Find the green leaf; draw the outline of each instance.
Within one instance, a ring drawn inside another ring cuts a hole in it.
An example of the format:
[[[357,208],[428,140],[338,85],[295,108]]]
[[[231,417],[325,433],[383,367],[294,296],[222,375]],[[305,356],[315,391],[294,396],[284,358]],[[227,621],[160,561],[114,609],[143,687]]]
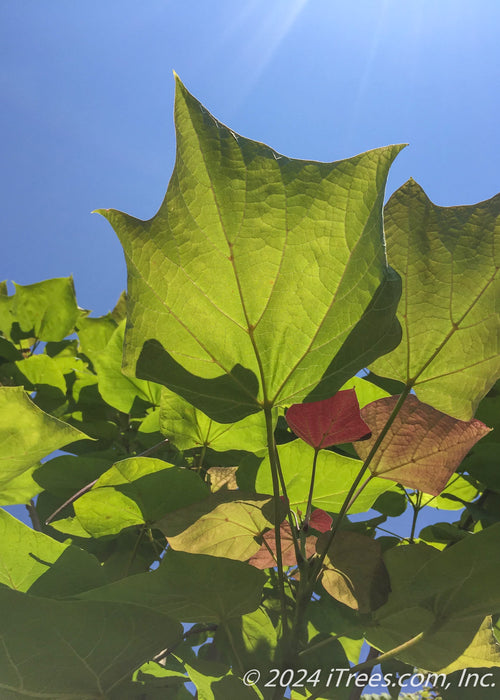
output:
[[[22,332],[32,332],[38,340],[47,341],[60,341],[73,331],[75,325],[80,312],[77,305],[73,283],[73,279],[71,277],[51,279],[25,286],[14,284],[16,292],[12,299],[11,312],[14,320],[18,322]]]
[[[398,314],[403,330],[403,341],[394,351],[374,362],[371,367],[375,373],[398,380],[413,387],[418,397],[435,408],[462,420],[471,420],[480,401],[500,375],[500,348],[498,298],[500,291],[500,225],[500,195],[472,206],[442,207],[434,205],[415,181],[409,180],[391,198],[385,208],[385,228],[389,263],[398,271],[403,279],[403,293]]]
[[[321,577],[321,582],[326,591],[334,598],[351,608],[363,613],[377,609],[386,602],[390,589],[389,578],[382,557],[380,544],[371,538],[354,532],[344,531],[339,531],[328,549]],[[322,554],[330,539],[330,533],[324,533],[319,537],[316,548],[318,553]]]
[[[424,638],[412,647],[399,654],[397,658],[407,663],[432,670],[443,668],[457,659],[472,641],[486,615],[500,611],[500,590],[498,586],[498,550],[500,538],[500,522],[480,532],[469,536],[441,552],[421,544],[392,548],[385,553],[385,560],[391,579],[392,592],[387,604],[376,612],[373,627],[367,631],[367,639],[371,644],[385,651],[401,644],[420,632],[424,632]]]
[[[98,560],[87,552],[67,543],[61,543],[42,533],[35,531],[0,508],[0,583],[15,590],[45,597],[61,597],[76,594],[88,589],[104,585],[106,580]]]
[[[388,146],[334,164],[288,159],[263,144],[240,137],[215,119],[177,80],[175,115],[177,142],[177,161],[164,202],[155,217],[145,222],[113,210],[100,211],[111,223],[124,247],[129,277],[128,321],[123,368],[127,374],[162,383],[219,422],[232,422],[259,411],[264,403],[287,405],[309,396],[311,401],[331,396],[350,376],[399,343],[400,329],[393,319],[400,292],[398,277],[387,267],[382,232],[382,205],[388,169],[402,146]]]
[[[160,427],[162,433],[180,450],[186,450],[196,447],[205,446],[220,452],[236,449],[255,452],[265,447],[267,443],[266,425],[262,414],[251,415],[235,423],[229,424],[222,424],[215,421],[181,397],[167,389],[163,389],[161,394]]]
[[[255,610],[259,606],[265,581],[265,575],[250,565],[224,558],[173,551],[169,549],[157,570],[144,574],[137,574],[88,592],[80,597],[84,599],[133,603],[158,611],[186,623],[192,622],[219,623]]]
[[[257,700],[262,697],[255,688],[245,685],[242,680],[231,674],[225,665],[212,662],[207,662],[199,658],[195,660],[185,664],[189,677],[196,687],[198,700],[233,700],[236,698],[243,700]]]
[[[260,549],[260,544],[257,540],[265,530],[274,526],[274,504],[271,496],[250,496],[238,491],[220,491],[199,502],[168,514],[155,525],[165,533],[171,547],[175,550],[193,553],[207,554],[243,561],[247,560]]]
[[[209,488],[196,473],[167,463],[162,460],[145,457],[135,457],[118,462],[101,476],[91,490],[81,496],[74,504],[75,514],[83,528],[94,537],[100,537],[117,534],[126,527],[144,524],[151,524],[165,514],[206,498],[209,493]]]
[[[177,642],[183,633],[181,625],[167,617],[133,605],[79,601],[61,601],[38,598],[0,586],[0,610],[3,644],[0,650],[0,692],[5,700],[36,697],[54,700],[85,700],[101,698],[130,677],[132,671],[164,648]]]
[[[122,370],[123,343],[125,328],[125,320],[115,330],[105,348],[92,356],[92,361],[98,375],[99,392],[105,401],[110,405],[125,413],[130,413],[135,400],[138,398],[158,406],[160,402],[160,386],[151,382],[124,375]]]
[[[43,489],[33,477],[41,464],[37,463],[4,485],[0,489],[0,506],[23,504],[27,504],[36,496],[40,493]]]
[[[267,677],[266,671],[273,665],[277,642],[277,632],[267,613],[261,607],[257,610],[226,622],[219,626],[214,638],[215,644],[225,650],[238,673],[241,674],[251,668],[256,668],[261,671],[263,680]]]
[[[321,450],[317,458],[317,469],[314,488],[313,503],[316,507],[333,512],[339,512],[353,482],[361,467],[361,462],[331,451]],[[296,440],[277,447],[291,508],[305,513],[313,463],[314,449],[301,440]],[[370,508],[380,494],[390,488],[384,480],[373,478],[354,503],[349,512],[354,513],[365,512]],[[255,485],[257,492],[262,493],[272,492],[272,480],[269,459],[266,455],[259,469]]]
[[[450,674],[458,670],[470,668],[490,668],[496,666],[500,666],[500,644],[497,642],[493,633],[491,616],[487,616],[478,631],[473,640],[461,656],[451,664],[440,670],[440,673]]]
[[[2,453],[0,457],[0,487],[12,480],[34,465],[44,456],[76,440],[88,439],[87,435],[67,424],[42,411],[32,403],[22,387],[0,387],[0,441],[2,445]]]

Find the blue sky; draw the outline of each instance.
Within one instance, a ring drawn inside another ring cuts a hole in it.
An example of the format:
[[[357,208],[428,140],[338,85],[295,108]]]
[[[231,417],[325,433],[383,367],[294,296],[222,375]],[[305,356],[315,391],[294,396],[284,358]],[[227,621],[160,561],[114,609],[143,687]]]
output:
[[[175,69],[191,92],[220,119],[242,135],[265,142],[288,156],[331,161],[389,143],[407,142],[411,145],[399,156],[390,176],[388,193],[413,176],[438,205],[467,204],[493,196],[500,188],[498,172],[499,46],[500,6],[496,0],[414,0],[353,0],[349,3],[330,0],[216,0],[210,3],[200,0],[118,0],[75,2],[64,0],[17,0],[0,6],[2,163],[0,196],[3,250],[0,278],[26,284],[50,277],[73,274],[80,305],[100,314],[111,308],[127,282],[122,250],[109,225],[91,210],[100,207],[115,207],[145,219],[153,215],[163,199],[173,165],[175,148],[172,111]]]

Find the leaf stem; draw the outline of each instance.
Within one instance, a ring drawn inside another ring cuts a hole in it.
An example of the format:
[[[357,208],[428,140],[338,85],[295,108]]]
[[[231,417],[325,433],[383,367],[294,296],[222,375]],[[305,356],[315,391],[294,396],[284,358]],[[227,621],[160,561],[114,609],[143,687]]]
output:
[[[305,517],[303,525],[304,532],[308,530],[309,522],[311,515],[312,505],[312,501],[314,485],[316,470],[317,460],[319,452],[319,448],[315,448],[312,466],[312,470],[310,486]]]
[[[29,503],[25,505],[28,511],[32,524],[33,530],[41,532],[42,530],[40,520],[36,508],[35,503],[32,498]]]
[[[410,639],[394,648],[373,658],[371,658],[351,668],[350,672],[355,673],[369,669],[378,664],[394,657],[412,647],[422,640],[426,635],[426,631],[422,631]]]
[[[278,591],[280,600],[283,631],[283,638],[286,639],[288,635],[288,620],[286,604],[285,585],[283,568],[280,525],[281,526],[280,494],[279,471],[277,460],[277,452],[274,435],[274,430],[272,412],[272,407],[269,405],[264,407],[264,413],[266,424],[268,451],[271,469],[271,473],[273,486],[274,516],[275,521],[274,525],[276,548],[276,556],[278,580]]]
[[[399,397],[397,402],[390,416],[375,441],[347,495],[335,522],[332,527],[327,544],[322,553],[316,561],[311,579],[310,588],[311,594],[314,587],[316,578],[319,575],[328,551],[333,541],[343,519],[351,505],[355,494],[358,495],[357,490],[358,486],[372,461],[378,449],[393,423],[411,389],[411,385],[407,385]],[[369,482],[367,481],[362,488]]]

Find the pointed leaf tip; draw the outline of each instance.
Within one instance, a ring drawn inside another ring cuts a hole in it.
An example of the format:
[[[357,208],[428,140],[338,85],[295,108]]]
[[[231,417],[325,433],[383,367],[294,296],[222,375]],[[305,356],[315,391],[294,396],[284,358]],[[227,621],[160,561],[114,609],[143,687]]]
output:
[[[292,405],[288,410],[285,416],[288,424],[295,434],[315,449],[322,449],[333,445],[356,441],[370,436],[370,428],[362,419],[355,389],[348,389],[336,393],[333,397],[320,401]]]

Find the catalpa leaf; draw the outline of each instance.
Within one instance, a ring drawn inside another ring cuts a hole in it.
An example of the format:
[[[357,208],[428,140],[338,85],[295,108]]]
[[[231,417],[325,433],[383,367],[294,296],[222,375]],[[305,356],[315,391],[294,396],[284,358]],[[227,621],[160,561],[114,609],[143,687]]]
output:
[[[274,527],[274,508],[272,496],[248,496],[239,491],[220,491],[199,502],[168,514],[155,525],[164,532],[171,547],[175,550],[193,553],[207,554],[243,561],[247,560],[260,549],[260,544],[257,540],[265,530]]]
[[[397,656],[407,663],[431,670],[438,670],[457,660],[471,643],[486,615],[500,611],[500,590],[498,586],[498,552],[500,537],[500,524],[497,523],[476,534],[472,534],[440,552],[432,547],[421,544],[392,548],[385,553],[384,558],[390,574],[392,591],[387,604],[375,612],[374,626],[367,630],[367,640],[383,652],[403,643],[421,632],[425,634],[424,638]]]
[[[161,402],[159,422],[161,432],[180,450],[184,450],[204,446],[216,451],[221,452],[233,449],[246,450],[254,452],[265,447],[267,443],[266,424],[261,413],[249,416],[237,422],[229,424],[223,424],[215,421],[180,396],[164,388],[161,393]]]
[[[451,664],[439,671],[441,673],[450,674],[458,670],[470,668],[483,668],[500,667],[500,645],[496,640],[493,631],[492,617],[489,615],[484,620],[482,624],[470,645],[466,648],[462,655]]]
[[[99,537],[117,534],[126,527],[137,525],[151,524],[166,513],[206,498],[209,493],[208,487],[195,472],[169,464],[162,460],[145,457],[136,457],[117,462],[99,478],[93,488],[75,501],[74,506],[76,516],[81,526],[93,537]]]
[[[0,615],[2,622],[2,646],[0,650],[0,690],[4,698],[49,698],[53,700],[86,700],[107,697],[108,692],[130,678],[132,671],[164,648],[178,642],[182,636],[182,627],[179,623],[165,616],[134,605],[103,603],[91,601],[63,601],[38,598],[0,586]]]
[[[334,445],[369,438],[370,429],[361,417],[360,410],[355,390],[349,389],[344,391],[340,391],[333,396],[325,400],[293,405],[288,409],[285,416],[288,424],[295,434],[315,449],[325,448]]]
[[[263,535],[263,542],[259,550],[247,562],[258,569],[274,568],[277,564],[277,557],[276,534],[274,530],[270,530]],[[297,562],[295,552],[294,542],[289,523],[284,521],[280,526],[282,561],[283,566],[296,566]],[[306,558],[311,557],[315,553],[316,536],[310,536],[306,538],[305,547]]]
[[[30,285],[18,285],[14,283],[16,291],[11,298],[11,321],[19,324],[20,329],[24,332],[32,332],[36,339],[48,342],[53,341],[61,341],[73,330],[80,312],[77,305],[74,288],[73,279],[71,277],[50,279]]]
[[[350,489],[362,465],[360,461],[331,451],[321,450],[318,455],[313,497],[313,504],[318,508],[333,512],[339,512]],[[305,513],[307,506],[307,496],[310,484],[314,454],[314,449],[301,440],[295,440],[277,447],[290,505],[293,510]],[[390,487],[385,480],[373,478],[365,487],[350,509],[350,513],[359,513],[367,511],[373,504],[379,495]],[[267,455],[263,459],[257,473],[255,487],[258,493],[268,493],[272,491],[272,479],[269,459]]]
[[[400,410],[384,438],[369,466],[372,474],[386,479],[390,479],[412,489],[417,489],[436,496],[444,489],[449,479],[473,445],[491,429],[476,419],[466,422],[455,419],[418,400],[417,396],[409,395],[404,401]],[[362,408],[362,415],[372,431],[371,439],[356,444],[355,448],[362,460],[367,457],[373,444],[384,427],[398,400],[398,396],[380,399]]]
[[[382,559],[381,545],[373,539],[355,532],[339,531],[330,546],[324,561],[324,566],[321,576],[321,582],[326,591],[335,599],[362,613],[377,609],[386,602],[390,589],[389,577]],[[318,553],[323,553],[331,536],[325,533],[319,537],[316,546]]]
[[[123,375],[122,371],[123,345],[125,326],[125,320],[114,330],[106,346],[99,352],[94,352],[91,358],[98,376],[99,392],[106,403],[125,413],[130,413],[135,400],[138,398],[159,406],[161,387],[155,383]]]
[[[35,531],[0,508],[0,583],[15,590],[45,597],[59,597],[73,595],[90,588],[103,585],[107,582],[102,569],[96,557],[68,543],[61,543],[42,533]]]
[[[387,266],[383,239],[382,206],[388,168],[402,146],[389,146],[333,163],[291,160],[263,144],[241,137],[215,119],[177,80],[175,108],[177,155],[174,171],[163,203],[154,217],[146,222],[114,210],[100,210],[114,228],[124,248],[128,268],[129,294],[124,370],[129,375],[160,382],[219,422],[234,422],[267,406],[327,398],[357,371],[396,346],[401,335],[394,316],[400,292],[398,276]]]
[[[392,352],[370,365],[375,373],[398,380],[413,388],[421,400],[461,420],[471,420],[479,402],[500,375],[499,295],[500,291],[500,195],[472,206],[442,207],[434,205],[416,182],[410,180],[394,193],[385,208],[385,227],[388,261],[403,277],[403,292],[398,314],[403,330],[403,342]]]
[[[22,387],[0,387],[0,442],[2,446],[2,453],[0,457],[0,486],[9,482],[37,463],[44,456],[72,442],[89,437],[65,422],[61,421],[39,409],[30,399]]]
[[[266,579],[263,573],[245,563],[225,558],[180,552],[168,549],[158,569],[151,572],[137,574],[87,592],[79,597],[88,600],[134,603],[170,616],[182,622],[218,623],[255,610],[260,604],[263,587]]]

